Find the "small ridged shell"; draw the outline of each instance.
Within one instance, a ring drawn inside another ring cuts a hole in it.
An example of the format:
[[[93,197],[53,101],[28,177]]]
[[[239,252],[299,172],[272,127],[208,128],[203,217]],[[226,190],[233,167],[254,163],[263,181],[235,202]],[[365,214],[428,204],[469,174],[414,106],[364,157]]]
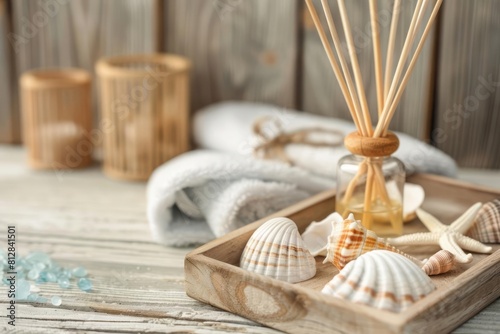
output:
[[[432,292],[436,287],[429,277],[416,265],[402,255],[390,251],[380,250],[366,253],[348,264],[322,289],[322,293],[338,298],[356,303],[368,305],[380,309],[396,312],[400,312],[415,302]]]
[[[449,271],[454,268],[455,264],[455,255],[450,252],[446,250],[440,250],[428,259],[422,267],[425,273],[430,276],[445,273]]]
[[[287,218],[280,217],[269,220],[258,228],[253,234],[246,245],[240,260],[240,267],[246,270],[287,282],[294,283],[304,281],[313,277],[316,272],[316,266],[314,258],[306,248],[295,223],[291,220]]]
[[[481,242],[486,243],[500,243],[500,199],[496,199],[483,205],[476,217],[473,226],[468,230],[467,235]]]
[[[302,235],[306,247],[313,256],[326,256],[327,252],[328,240],[328,236],[331,234],[335,224],[342,224],[344,220],[340,214],[336,212],[334,212],[321,221],[319,222],[312,222],[306,229]]]
[[[341,224],[337,224],[329,237],[328,252],[324,262],[331,262],[336,268],[340,270],[346,266],[350,261],[354,260],[363,254],[375,250],[386,250],[400,254],[404,256],[421,267],[421,261],[408,255],[386,242],[383,238],[379,238],[374,231],[368,230],[355,220],[348,218]]]

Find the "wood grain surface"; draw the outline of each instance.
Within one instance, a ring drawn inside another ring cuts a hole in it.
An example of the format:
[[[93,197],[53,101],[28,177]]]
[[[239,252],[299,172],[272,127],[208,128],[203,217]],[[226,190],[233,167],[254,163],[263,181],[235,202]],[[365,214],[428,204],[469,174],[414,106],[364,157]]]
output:
[[[469,1],[448,0],[444,2],[441,22],[440,47],[438,62],[435,126],[433,140],[437,146],[454,157],[461,166],[489,168],[500,169],[500,155],[494,153],[500,151],[500,112],[500,64],[499,60],[500,42],[499,34],[500,30],[500,1],[493,0]]]
[[[74,288],[64,290],[51,283],[40,285],[42,296],[60,295],[64,301],[60,307],[49,305],[25,303],[19,306],[16,330],[7,333],[72,333],[79,331],[98,333],[118,332],[123,333],[151,332],[172,333],[278,333],[278,331],[264,327],[254,322],[191,299],[185,294],[183,258],[191,249],[166,248],[152,242],[145,215],[145,184],[117,182],[107,179],[98,168],[66,172],[62,174],[56,171],[36,172],[30,171],[25,164],[26,152],[19,148],[0,145],[0,230],[5,232],[8,225],[16,225],[19,253],[24,256],[31,251],[38,250],[47,252],[57,261],[67,266],[85,265],[94,284],[94,291],[86,293]],[[493,333],[499,328],[500,304],[499,299],[455,331],[458,333]],[[5,285],[0,285],[0,308],[4,309],[7,301]],[[7,331],[6,323],[4,318],[0,324],[0,331]],[[307,217],[294,217],[302,221]],[[3,233],[1,240],[6,240]]]
[[[303,19],[302,26],[304,39],[303,44],[302,90],[303,110],[309,112],[347,119],[351,119],[339,87],[333,74],[317,33],[306,8],[303,8]],[[429,135],[432,110],[433,89],[434,43],[435,33],[431,32],[415,68],[391,125],[391,130],[402,131],[421,139],[428,139]],[[353,0],[346,3],[358,58],[362,73],[364,85],[373,121],[376,120],[377,108],[373,51],[371,36],[370,14],[368,8],[368,0]],[[382,57],[385,63],[390,25],[393,9],[393,0],[381,0],[378,7]],[[406,35],[416,1],[402,1],[401,10],[395,44],[395,65],[397,63]],[[328,0],[337,29],[342,40],[345,40],[336,0]],[[320,0],[314,0],[318,13],[322,13]],[[327,27],[325,19],[323,26]]]
[[[180,54],[189,57],[194,64],[191,89],[192,98],[191,102],[193,110],[221,100],[247,100],[273,103],[283,107],[296,107],[295,102],[297,43],[297,0],[255,0],[251,1],[237,0],[169,0],[165,3],[164,51]]]

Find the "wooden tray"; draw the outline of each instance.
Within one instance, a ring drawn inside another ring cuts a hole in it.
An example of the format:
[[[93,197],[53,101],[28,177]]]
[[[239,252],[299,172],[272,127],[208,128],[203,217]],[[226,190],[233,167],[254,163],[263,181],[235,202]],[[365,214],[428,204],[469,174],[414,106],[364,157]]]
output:
[[[500,296],[500,245],[494,245],[494,253],[487,255],[474,254],[473,263],[459,266],[449,273],[432,277],[438,289],[400,313],[394,313],[344,301],[321,294],[320,290],[338,271],[330,264],[322,264],[323,257],[316,257],[317,273],[315,277],[307,281],[295,284],[287,283],[246,271],[238,267],[240,257],[246,243],[256,228],[271,217],[267,217],[196,249],[185,257],[186,293],[193,298],[274,328],[291,333],[417,333],[440,333],[453,330]],[[484,202],[500,197],[500,192],[478,187],[442,177],[421,174],[409,177],[409,182],[421,184],[427,193],[423,208],[445,223],[450,223],[476,201]],[[272,216],[286,216],[295,221],[302,232],[311,221],[322,219],[334,210],[335,191],[327,191],[279,212]],[[402,249],[420,258],[428,257],[437,251],[439,247],[415,247],[411,249]],[[405,234],[427,230],[416,220],[405,225]]]

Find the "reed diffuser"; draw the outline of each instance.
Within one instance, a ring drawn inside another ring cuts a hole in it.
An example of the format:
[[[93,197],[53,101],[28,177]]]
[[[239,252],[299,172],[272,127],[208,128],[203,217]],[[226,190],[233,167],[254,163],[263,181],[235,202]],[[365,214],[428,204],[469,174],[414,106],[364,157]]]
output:
[[[391,156],[399,147],[399,139],[389,131],[389,126],[397,107],[440,8],[443,0],[418,0],[416,4],[399,59],[394,70],[394,50],[397,24],[401,7],[401,0],[394,0],[393,16],[390,29],[385,70],[383,71],[376,0],[368,0],[372,32],[378,119],[375,126],[373,125],[363,83],[348,15],[344,0],[337,0],[341,20],[350,60],[350,66],[342,50],[340,38],[327,0],[321,0],[322,7],[333,43],[333,49],[312,0],[305,0],[307,6],[340,87],[357,130],[346,137],[344,141],[345,145],[353,155],[341,159],[338,166],[336,210],[345,217],[352,212],[362,223],[365,227],[385,236],[402,235],[403,219],[402,215],[403,189],[405,175],[402,163]],[[426,9],[433,2],[432,13],[427,18]],[[419,35],[420,28],[425,24],[423,32]]]

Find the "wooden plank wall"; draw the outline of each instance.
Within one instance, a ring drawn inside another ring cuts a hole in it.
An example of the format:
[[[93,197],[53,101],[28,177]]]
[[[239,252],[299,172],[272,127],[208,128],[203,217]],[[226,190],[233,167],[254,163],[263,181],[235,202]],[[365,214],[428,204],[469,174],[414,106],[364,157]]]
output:
[[[94,73],[94,64],[100,57],[128,53],[148,53],[159,50],[158,11],[158,2],[154,0],[99,0],[43,1],[17,0],[10,3],[13,5],[14,31],[18,39],[16,55],[16,72],[18,77],[24,72],[31,69],[43,67],[80,67]],[[94,81],[94,97],[96,97],[96,86]]]
[[[444,4],[440,37],[439,70],[437,85],[435,129],[433,139],[437,146],[453,156],[461,166],[491,168],[500,168],[500,4],[499,0],[480,0],[474,1],[446,0]]]
[[[303,8],[304,50],[302,95],[303,94],[303,109],[310,112],[347,119],[351,119],[349,112],[318,35],[309,15],[307,8]],[[434,43],[434,33],[432,33],[423,50],[414,72],[391,125],[392,129],[408,133],[420,139],[427,139],[430,128],[432,96],[432,78]],[[364,84],[373,120],[377,120],[377,107],[370,19],[367,0],[351,0],[346,2],[359,62],[363,76]],[[390,0],[378,1],[379,22],[383,57],[384,61],[387,53],[387,44],[394,1]],[[395,63],[399,57],[410,22],[416,0],[402,1],[401,11],[395,48],[396,54]],[[337,1],[330,0],[329,4],[341,39],[345,45],[345,40],[338,10]],[[314,0],[318,13],[323,13],[320,0]],[[349,58],[348,53],[344,52],[347,60]],[[325,19],[324,24],[327,27]]]
[[[94,61],[104,55],[159,51],[177,53],[189,57],[194,65],[191,83],[191,107],[193,111],[214,102],[231,99],[268,102],[279,106],[350,119],[346,107],[317,34],[302,0],[73,0],[69,2],[61,0],[61,5],[54,9],[57,13],[21,45],[16,57],[16,76],[28,69],[45,66],[79,66],[93,71]],[[500,141],[499,95],[496,89],[486,98],[480,101],[476,111],[463,120],[458,131],[450,108],[465,101],[474,91],[482,78],[500,81],[499,42],[500,26],[499,19],[500,0],[445,0],[438,26],[432,33],[423,51],[391,127],[425,140],[432,139],[437,146],[453,156],[461,165],[500,169]],[[350,14],[370,105],[376,106],[370,27],[367,0],[350,0],[346,2]],[[14,8],[14,32],[21,34],[40,11],[49,11],[37,1],[23,0],[8,0]],[[395,49],[401,49],[416,0],[404,0]],[[382,47],[385,56],[393,0],[378,0],[381,15]],[[0,60],[1,83],[12,66],[3,56]],[[335,0],[329,0],[336,19],[338,15]],[[5,123],[6,113],[0,110],[0,126]],[[0,16],[0,29],[5,29],[5,17]],[[15,97],[15,93],[3,89],[0,93]],[[9,101],[2,98],[0,102],[2,109]],[[0,50],[5,43],[0,34]],[[319,8],[319,0],[313,0]]]
[[[216,101],[232,99],[268,102],[286,107],[295,107],[296,76],[297,44],[297,0],[167,0],[165,7],[164,49],[168,52],[177,53],[189,57],[194,64],[191,90],[193,111]]]
[[[11,36],[12,31],[11,10],[10,3],[5,0],[0,0],[0,142],[9,143],[17,143],[21,141],[20,126],[19,113],[17,105],[17,87],[15,79],[13,56],[13,50],[9,42],[9,36]]]

